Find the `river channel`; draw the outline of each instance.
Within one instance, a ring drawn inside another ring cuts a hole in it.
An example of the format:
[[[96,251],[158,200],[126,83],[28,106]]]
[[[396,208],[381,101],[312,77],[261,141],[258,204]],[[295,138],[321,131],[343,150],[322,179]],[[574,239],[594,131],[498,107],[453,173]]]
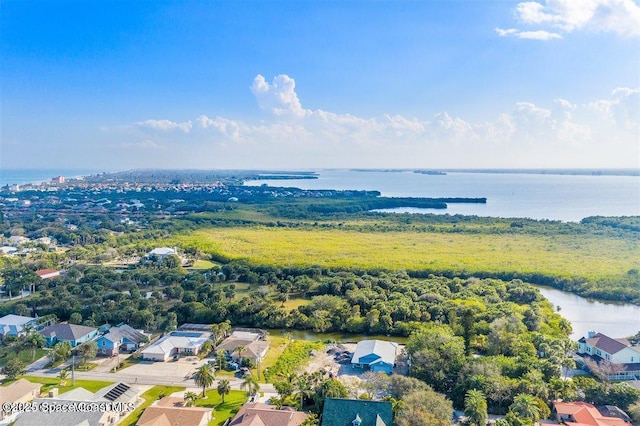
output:
[[[588,331],[600,332],[614,338],[627,337],[635,334],[640,331],[640,306],[627,303],[604,302],[586,298],[567,292],[544,286],[536,286],[542,294],[546,298],[556,307],[560,307],[560,314],[565,318],[570,321],[573,329],[572,339],[576,340],[583,336],[586,336]]]

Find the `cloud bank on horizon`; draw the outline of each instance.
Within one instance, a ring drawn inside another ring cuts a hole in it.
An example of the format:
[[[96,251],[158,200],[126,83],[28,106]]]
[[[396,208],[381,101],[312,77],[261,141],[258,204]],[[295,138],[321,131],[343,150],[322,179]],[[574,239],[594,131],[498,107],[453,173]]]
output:
[[[257,74],[250,88],[266,118],[253,122],[217,116],[211,118],[204,114],[185,122],[174,122],[167,119],[149,119],[126,126],[126,130],[134,129],[144,135],[142,143],[130,147],[158,150],[206,145],[223,155],[236,154],[239,160],[227,163],[232,167],[292,167],[347,167],[371,165],[378,167],[497,167],[511,164],[515,167],[564,167],[572,155],[579,161],[572,163],[577,167],[636,167],[639,154],[638,133],[640,126],[640,88],[614,88],[609,97],[584,104],[574,104],[569,100],[557,98],[542,106],[524,101],[517,102],[510,111],[506,111],[487,122],[471,122],[443,111],[429,118],[407,117],[397,114],[371,118],[303,108],[296,92],[295,80],[286,74],[276,75],[269,83],[263,75]],[[596,162],[585,163],[581,160],[585,154]],[[256,152],[260,161],[251,160]]]

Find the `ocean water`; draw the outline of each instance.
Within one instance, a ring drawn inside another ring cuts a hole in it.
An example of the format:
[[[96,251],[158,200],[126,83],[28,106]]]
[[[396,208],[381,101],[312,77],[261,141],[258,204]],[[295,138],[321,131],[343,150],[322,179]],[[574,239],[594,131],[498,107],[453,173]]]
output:
[[[396,197],[487,197],[487,204],[450,204],[446,210],[405,208],[393,209],[386,211],[422,213],[475,215],[489,217],[525,218],[570,221],[576,222],[588,216],[640,216],[640,176],[580,175],[558,174],[450,172],[445,175],[429,175],[410,172],[398,172],[335,170],[319,170],[319,179],[311,180],[306,179],[281,181],[264,180],[248,181],[246,185],[260,185],[285,186],[310,189],[379,190],[383,196]]]
[[[63,176],[66,178],[86,176],[104,172],[104,170],[84,169],[0,169],[0,186],[19,184],[35,183],[39,183],[51,181],[52,178],[59,176]]]
[[[520,173],[497,173],[449,172],[445,175],[429,175],[410,172],[356,171],[338,169],[338,170],[318,170],[318,179],[247,181],[246,185],[259,185],[286,186],[309,189],[378,190],[383,196],[398,197],[487,197],[487,204],[450,204],[446,210],[403,208],[388,210],[398,212],[477,215],[477,216],[543,219],[567,221],[578,221],[589,216],[640,216],[640,176],[621,176],[563,175]],[[85,169],[0,169],[0,186],[15,184],[36,183],[50,181],[54,176],[76,177],[105,172],[105,170]]]

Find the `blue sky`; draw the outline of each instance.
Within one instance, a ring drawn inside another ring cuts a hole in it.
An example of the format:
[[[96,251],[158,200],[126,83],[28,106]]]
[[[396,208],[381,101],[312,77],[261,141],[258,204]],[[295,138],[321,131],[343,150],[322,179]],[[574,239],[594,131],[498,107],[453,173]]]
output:
[[[640,3],[636,0],[442,1],[122,1],[89,2],[5,0],[0,5],[1,108],[0,165],[4,168],[191,168],[452,167],[640,167]]]

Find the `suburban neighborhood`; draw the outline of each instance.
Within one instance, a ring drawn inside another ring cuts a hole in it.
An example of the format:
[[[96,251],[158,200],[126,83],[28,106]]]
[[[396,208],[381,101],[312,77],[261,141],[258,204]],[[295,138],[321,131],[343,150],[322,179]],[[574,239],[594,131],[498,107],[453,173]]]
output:
[[[298,426],[309,424],[309,414],[293,406],[283,406],[282,389],[262,380],[274,342],[266,331],[258,329],[234,329],[227,324],[183,324],[175,330],[160,336],[135,329],[126,324],[96,328],[66,323],[39,326],[39,319],[8,314],[0,319],[1,338],[23,338],[38,332],[44,340],[45,356],[27,367],[25,376],[2,386],[0,396],[4,408],[0,418],[0,424],[31,425],[48,421],[66,425],[96,425],[131,424],[132,412],[139,413],[135,424],[143,426],[223,424],[215,409],[193,405],[201,393],[216,392],[221,399],[232,391],[245,395],[237,410],[227,413],[224,424],[231,426]],[[309,352],[306,363],[312,371],[304,374],[342,383],[351,389],[374,389],[366,383],[379,375],[407,374],[399,366],[407,362],[404,345],[394,341],[365,339],[353,344],[333,344],[317,346],[322,349]],[[640,348],[623,339],[616,339],[594,332],[580,339],[574,356],[586,370],[592,359],[610,361],[617,367],[610,371],[610,377],[636,387],[640,384]],[[320,418],[322,425],[389,426],[393,424],[391,401],[359,397],[356,390],[353,397],[325,397]],[[564,402],[559,400],[553,403],[553,420],[544,420],[544,424],[611,426],[632,425],[630,417],[616,406],[597,407],[586,402]],[[29,405],[81,403],[102,404],[106,411],[45,412],[20,410]],[[52,353],[61,344],[68,344],[73,363],[66,359],[54,366]],[[70,381],[114,382],[94,391],[75,385],[67,391]],[[153,401],[146,400],[143,394],[156,386],[179,389],[169,394],[163,392]],[[586,374],[579,367],[570,374]],[[464,421],[463,414],[451,422]],[[79,351],[90,345],[93,351]],[[201,379],[203,371],[210,375]],[[84,355],[86,362],[79,362]]]
[[[155,173],[151,183],[99,176],[82,180],[64,179],[0,191],[0,226],[4,226],[0,256],[0,425],[92,425],[401,426],[529,426],[546,424],[626,426],[640,418],[640,334],[617,335],[595,329],[575,339],[571,323],[522,276],[510,271],[486,275],[381,266],[373,258],[396,255],[392,262],[403,262],[411,247],[429,245],[433,240],[448,246],[465,228],[474,230],[460,245],[460,256],[467,256],[475,241],[495,234],[521,237],[608,232],[618,235],[633,224],[611,230],[611,223],[582,225],[516,220],[393,218],[364,213],[348,223],[348,215],[380,206],[380,194],[373,191],[304,190],[242,185],[243,177],[233,175],[224,182],[205,177],[200,183],[183,183],[179,175]],[[336,239],[347,235],[368,240],[342,240],[347,257],[337,257],[332,264],[298,263],[298,257],[319,248],[333,254]],[[375,240],[394,238],[411,228],[413,241],[379,249]],[[277,248],[290,246],[289,234],[309,238],[281,259]],[[636,280],[637,270],[629,267],[625,277]],[[543,274],[532,277],[546,283],[553,279]],[[246,253],[262,257],[255,260],[244,258]]]

